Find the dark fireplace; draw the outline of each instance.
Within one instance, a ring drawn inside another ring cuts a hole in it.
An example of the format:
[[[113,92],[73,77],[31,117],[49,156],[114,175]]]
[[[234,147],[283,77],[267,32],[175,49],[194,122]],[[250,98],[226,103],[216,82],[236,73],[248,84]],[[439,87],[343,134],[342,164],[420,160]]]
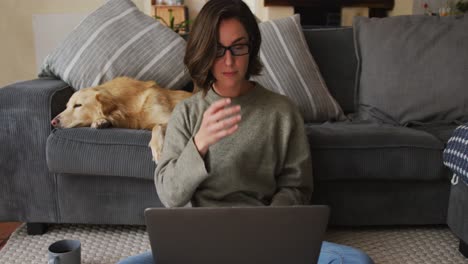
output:
[[[369,8],[369,17],[383,17],[387,16],[387,11],[394,8],[394,0],[264,0],[265,6],[290,6],[294,7],[294,13],[299,13],[301,16],[301,24],[306,27],[335,27],[341,25],[341,9],[344,7],[364,7]]]
[[[341,7],[332,7],[334,6],[326,7],[322,7],[318,8],[316,7],[298,6],[294,6],[294,13],[297,13],[301,15],[301,24],[304,26],[327,26],[336,27],[341,25]]]

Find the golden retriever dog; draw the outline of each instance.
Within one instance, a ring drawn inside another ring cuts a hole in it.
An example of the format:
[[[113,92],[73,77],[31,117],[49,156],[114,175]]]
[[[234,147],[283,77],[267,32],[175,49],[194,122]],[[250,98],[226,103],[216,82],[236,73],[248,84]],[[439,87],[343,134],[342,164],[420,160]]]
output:
[[[97,128],[111,127],[152,130],[152,137],[149,144],[155,161],[159,160],[162,149],[165,132],[169,118],[176,104],[182,100],[191,96],[193,94],[185,91],[164,89],[160,87],[153,81],[140,81],[126,77],[118,77],[99,86],[81,89],[72,95],[67,104],[66,109],[51,120],[51,126],[58,128],[88,127]]]

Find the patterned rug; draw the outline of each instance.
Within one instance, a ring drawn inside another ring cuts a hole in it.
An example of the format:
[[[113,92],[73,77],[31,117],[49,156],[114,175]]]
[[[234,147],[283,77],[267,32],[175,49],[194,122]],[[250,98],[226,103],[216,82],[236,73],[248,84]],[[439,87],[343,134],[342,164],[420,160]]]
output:
[[[15,263],[30,264],[47,263],[47,247],[55,241],[63,239],[79,239],[82,244],[82,264],[113,264],[123,257],[144,252],[150,249],[145,228],[141,226],[82,225],[67,225],[52,225],[46,234],[39,236],[28,236],[24,225],[17,229],[0,252],[0,263],[11,264]],[[460,264],[468,262],[457,250],[458,241],[446,226],[429,227],[363,228],[356,229],[342,228],[329,230],[326,237],[327,241],[349,245],[359,248],[368,253],[374,260],[376,264],[404,263],[409,264],[423,263],[428,264]]]

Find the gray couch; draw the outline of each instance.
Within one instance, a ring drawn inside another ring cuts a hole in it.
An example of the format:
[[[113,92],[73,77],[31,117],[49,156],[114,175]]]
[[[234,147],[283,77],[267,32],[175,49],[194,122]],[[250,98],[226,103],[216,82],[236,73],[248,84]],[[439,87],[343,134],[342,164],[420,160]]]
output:
[[[0,89],[0,221],[20,221],[30,223],[31,234],[45,223],[68,223],[144,225],[143,212],[145,208],[162,206],[157,196],[153,181],[154,164],[148,145],[151,132],[114,128],[97,130],[89,128],[63,129],[53,130],[50,125],[51,118],[61,111],[74,90],[64,82],[56,79],[42,78],[16,83]],[[338,123],[306,124],[312,155],[315,186],[312,203],[331,205],[331,224],[351,226],[374,225],[408,225],[445,224],[450,186],[450,173],[442,164],[442,150],[455,125],[437,125],[406,127],[359,121],[348,121]],[[303,29],[311,51],[331,92],[347,114],[355,113],[354,90],[357,60],[355,55],[352,28],[342,29]]]

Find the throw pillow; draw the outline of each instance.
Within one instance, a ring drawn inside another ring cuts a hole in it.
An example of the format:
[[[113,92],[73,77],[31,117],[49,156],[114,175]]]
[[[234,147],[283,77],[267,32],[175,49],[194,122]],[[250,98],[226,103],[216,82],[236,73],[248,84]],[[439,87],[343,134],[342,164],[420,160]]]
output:
[[[44,61],[39,77],[52,76],[62,79],[76,89],[98,85],[102,83],[120,76],[127,76],[142,80],[153,80],[163,87],[174,89],[179,89],[189,82],[190,78],[183,63],[186,44],[184,39],[177,34],[154,19],[138,10],[134,3],[129,0],[110,0],[86,17]]]
[[[411,123],[452,122],[468,120],[468,15],[457,17],[453,16],[443,17],[421,16],[403,16],[383,18],[371,18],[359,17],[354,20],[354,29],[356,48],[358,59],[357,97],[358,117],[373,121],[390,123],[398,125],[407,125]]]
[[[343,111],[335,99],[331,96],[312,55],[307,44],[300,25],[300,16],[296,14],[290,17],[263,22],[259,24],[262,37],[262,44],[260,50],[260,59],[264,66],[262,75],[251,78],[267,88],[284,95],[288,96],[292,101],[296,103],[302,113],[303,117],[306,122],[319,122],[344,119]]]

